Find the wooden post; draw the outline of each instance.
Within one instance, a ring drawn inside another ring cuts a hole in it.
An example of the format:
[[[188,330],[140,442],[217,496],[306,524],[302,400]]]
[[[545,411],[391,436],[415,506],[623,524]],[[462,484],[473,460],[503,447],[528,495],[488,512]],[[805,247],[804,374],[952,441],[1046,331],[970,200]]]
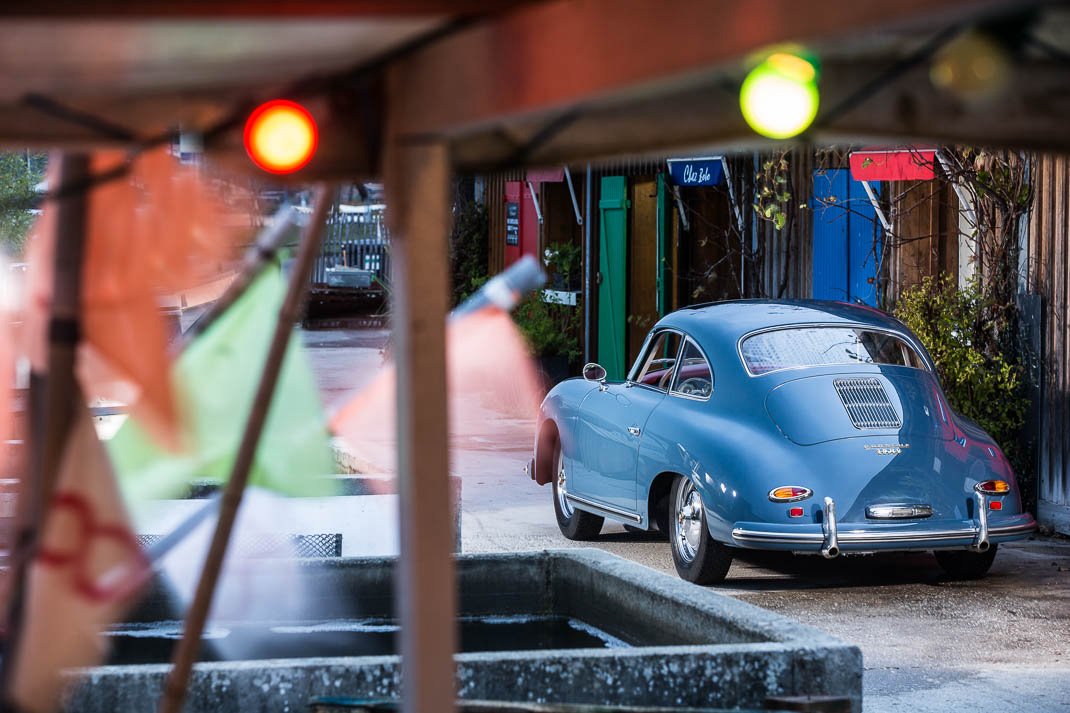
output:
[[[80,328],[82,271],[87,217],[87,201],[85,192],[75,192],[56,200],[48,209],[56,211],[53,268],[52,300],[46,325],[47,361],[45,372],[31,371],[29,409],[29,456],[21,484],[12,561],[12,592],[7,611],[7,632],[4,642],[3,669],[0,679],[1,696],[6,699],[15,665],[21,626],[25,574],[32,558],[58,473],[60,461],[73,418],[74,409],[81,398],[74,374],[75,357]],[[53,192],[59,193],[64,186],[75,185],[85,180],[89,170],[88,155],[56,152],[50,157],[49,178]]]
[[[454,541],[451,493],[449,486],[445,344],[445,323],[448,310],[449,156],[445,144],[433,142],[401,145],[393,141],[388,147],[385,173],[391,230],[394,296],[393,327],[397,373],[399,516],[401,543],[395,605],[401,621],[402,709],[405,713],[448,713],[454,709],[456,587],[452,551]]]

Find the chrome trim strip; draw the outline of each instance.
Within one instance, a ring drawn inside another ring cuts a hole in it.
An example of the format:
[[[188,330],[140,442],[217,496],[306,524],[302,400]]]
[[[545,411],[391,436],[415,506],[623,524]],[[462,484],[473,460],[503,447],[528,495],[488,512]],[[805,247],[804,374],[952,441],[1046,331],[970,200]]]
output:
[[[823,534],[817,533],[779,533],[749,530],[737,528],[732,530],[732,537],[739,541],[767,542],[787,544],[821,544],[824,540]]]
[[[885,533],[847,533],[840,536],[841,542],[858,542],[867,543],[894,542],[918,540],[944,540],[973,538],[976,532],[973,528],[957,530],[943,530]]]
[[[641,522],[642,518],[638,515],[610,506],[595,502],[568,492],[565,497],[571,501],[578,504],[598,511],[611,517],[618,518],[624,518],[636,522]]]
[[[998,536],[1001,537],[1022,534],[1028,534],[1037,531],[1037,524],[1034,522],[1026,524],[1000,527],[990,527],[989,532],[990,538]]]
[[[849,544],[873,544],[933,540],[975,539],[978,533],[974,527],[969,529],[948,530],[910,531],[885,533],[877,532],[837,532],[838,545]],[[751,542],[795,545],[804,544],[823,544],[825,540],[824,534],[815,532],[801,533],[760,531],[736,528],[732,530],[732,537],[741,542]],[[1036,522],[1031,523],[989,528],[989,538],[1029,534],[1037,529]]]
[[[931,517],[933,513],[932,506],[927,504],[910,504],[897,503],[866,506],[866,517],[872,519],[902,519],[925,518]]]
[[[916,540],[934,540],[971,539],[975,537],[977,531],[971,528],[951,531],[920,531],[887,533],[855,532],[837,533],[838,544],[853,543],[869,544],[887,542],[896,542]],[[826,538],[820,533],[781,533],[747,530],[736,528],[732,533],[734,538],[743,541],[766,542],[784,544],[823,544]]]

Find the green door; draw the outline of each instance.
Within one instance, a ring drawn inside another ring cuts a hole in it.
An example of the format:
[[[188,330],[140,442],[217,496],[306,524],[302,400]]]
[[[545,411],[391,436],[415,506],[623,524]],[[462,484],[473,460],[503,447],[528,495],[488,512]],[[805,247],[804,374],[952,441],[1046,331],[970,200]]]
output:
[[[602,177],[599,206],[600,213],[598,331],[598,361],[607,370],[607,378],[611,380],[623,380],[626,373],[625,362],[627,262],[627,211],[628,207],[626,178],[622,176]]]

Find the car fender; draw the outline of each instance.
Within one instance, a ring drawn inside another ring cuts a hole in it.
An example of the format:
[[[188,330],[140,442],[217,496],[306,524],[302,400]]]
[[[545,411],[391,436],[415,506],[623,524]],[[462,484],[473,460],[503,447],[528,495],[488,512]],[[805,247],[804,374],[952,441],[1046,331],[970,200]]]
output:
[[[559,442],[568,467],[574,459],[576,452],[574,435],[581,404],[589,392],[598,388],[598,384],[579,378],[572,378],[561,382],[550,390],[540,406],[536,420],[535,439],[533,446],[533,468],[532,477],[540,486],[552,482],[552,450]],[[557,435],[556,439],[551,436],[555,430]]]

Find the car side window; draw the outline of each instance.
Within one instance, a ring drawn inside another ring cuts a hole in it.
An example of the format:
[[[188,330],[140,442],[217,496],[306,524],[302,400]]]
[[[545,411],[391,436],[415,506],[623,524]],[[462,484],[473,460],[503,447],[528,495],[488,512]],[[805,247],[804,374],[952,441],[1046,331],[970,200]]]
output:
[[[682,339],[680,334],[670,331],[663,331],[656,335],[650,343],[648,349],[641,358],[639,364],[640,368],[634,374],[633,381],[654,388],[667,391],[673,375]]]
[[[713,375],[710,366],[702,352],[694,342],[688,339],[685,343],[680,357],[678,361],[671,391],[675,394],[698,399],[706,399],[712,394],[713,386]]]

